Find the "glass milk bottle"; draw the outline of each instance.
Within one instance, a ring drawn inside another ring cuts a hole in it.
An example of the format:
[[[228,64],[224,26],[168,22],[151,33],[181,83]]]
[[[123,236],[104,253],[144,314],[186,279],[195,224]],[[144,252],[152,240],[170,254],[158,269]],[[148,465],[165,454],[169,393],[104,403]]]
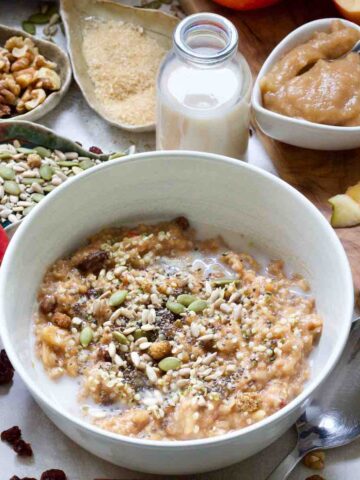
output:
[[[175,29],[173,48],[166,57],[160,69],[157,87],[157,150],[171,150],[176,149],[206,151],[243,159],[246,152],[249,138],[250,98],[252,82],[250,69],[246,61],[238,51],[238,34],[233,24],[222,16],[209,13],[200,13],[185,18]]]

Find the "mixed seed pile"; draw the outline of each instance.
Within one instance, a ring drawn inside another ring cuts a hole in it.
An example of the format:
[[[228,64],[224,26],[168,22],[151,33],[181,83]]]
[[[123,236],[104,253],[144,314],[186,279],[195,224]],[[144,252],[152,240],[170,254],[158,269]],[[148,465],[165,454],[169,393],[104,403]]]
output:
[[[45,195],[68,179],[101,162],[100,160],[79,156],[77,152],[63,152],[59,150],[52,151],[41,146],[37,146],[33,148],[23,148],[18,140],[14,140],[13,144],[0,144],[0,221],[2,225],[19,221],[30,212],[33,207],[43,199]]]
[[[82,395],[102,405],[113,405],[113,410],[92,411],[90,407],[83,408],[95,423],[106,429],[125,434],[157,439],[182,439],[206,437],[249,425],[280,409],[299,393],[307,376],[306,358],[321,329],[321,320],[315,311],[313,300],[292,292],[291,287],[307,288],[305,281],[297,277],[286,279],[279,261],[270,265],[267,274],[259,275],[257,262],[250,256],[227,251],[219,240],[196,241],[186,219],[182,217],[172,222],[150,226],[142,225],[132,229],[117,229],[105,230],[91,239],[90,243],[68,259],[57,261],[46,274],[39,293],[39,315],[36,328],[38,354],[51,377],[83,375]],[[199,259],[217,259],[209,270],[199,263]]]
[[[34,13],[30,15],[30,17],[22,22],[22,26],[23,30],[32,35],[36,35],[37,31],[37,26],[44,25],[43,31],[43,35],[45,39],[49,41],[53,41],[53,37],[58,31],[58,26],[57,24],[61,22],[61,18],[58,11],[58,7],[56,3],[50,3],[46,2],[41,5],[39,11]],[[62,23],[60,26],[62,27]]]

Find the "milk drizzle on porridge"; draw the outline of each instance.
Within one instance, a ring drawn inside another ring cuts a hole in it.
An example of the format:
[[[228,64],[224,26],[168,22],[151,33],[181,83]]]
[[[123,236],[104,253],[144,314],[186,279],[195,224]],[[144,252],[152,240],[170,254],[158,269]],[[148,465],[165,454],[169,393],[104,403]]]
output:
[[[155,439],[183,440],[217,435],[253,424],[283,407],[300,392],[308,376],[308,356],[316,339],[320,335],[322,322],[317,313],[306,282],[299,276],[284,271],[282,262],[272,262],[252,247],[235,250],[256,252],[256,257],[235,253],[219,239],[198,240],[183,218],[174,222],[101,232],[88,245],[67,259],[58,261],[47,273],[39,293],[40,307],[35,326],[36,352],[42,363],[36,362],[37,373],[43,377],[45,369],[50,378],[47,385],[55,400],[59,401],[70,411],[105,429],[126,435]],[[86,348],[80,344],[80,331],[90,325],[94,334],[90,343]],[[127,296],[120,306],[110,307],[112,294],[126,288]],[[232,234],[230,244],[239,243],[239,235]],[[194,307],[186,301],[190,295],[195,298]],[[201,238],[208,238],[206,230],[202,229]]]

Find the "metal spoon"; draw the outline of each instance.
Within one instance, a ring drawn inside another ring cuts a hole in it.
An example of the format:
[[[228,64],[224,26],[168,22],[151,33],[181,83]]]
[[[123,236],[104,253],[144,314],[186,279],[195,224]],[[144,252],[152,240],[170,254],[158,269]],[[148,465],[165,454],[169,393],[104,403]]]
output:
[[[298,463],[307,453],[320,449],[328,449],[345,445],[360,437],[360,319],[356,319],[352,326],[349,338],[344,351],[335,369],[318,393],[310,406],[297,422],[298,441],[296,447],[280,464],[266,480],[285,480]]]

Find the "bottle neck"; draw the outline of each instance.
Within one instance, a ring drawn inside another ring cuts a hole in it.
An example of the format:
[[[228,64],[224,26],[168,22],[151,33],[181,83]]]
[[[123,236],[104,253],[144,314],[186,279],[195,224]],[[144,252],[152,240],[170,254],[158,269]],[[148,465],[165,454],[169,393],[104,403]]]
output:
[[[233,24],[225,18],[219,15],[210,13],[199,13],[185,18],[177,27],[174,34],[174,49],[178,56],[190,62],[207,66],[220,64],[227,60],[236,54],[238,45],[238,36],[237,31]]]

